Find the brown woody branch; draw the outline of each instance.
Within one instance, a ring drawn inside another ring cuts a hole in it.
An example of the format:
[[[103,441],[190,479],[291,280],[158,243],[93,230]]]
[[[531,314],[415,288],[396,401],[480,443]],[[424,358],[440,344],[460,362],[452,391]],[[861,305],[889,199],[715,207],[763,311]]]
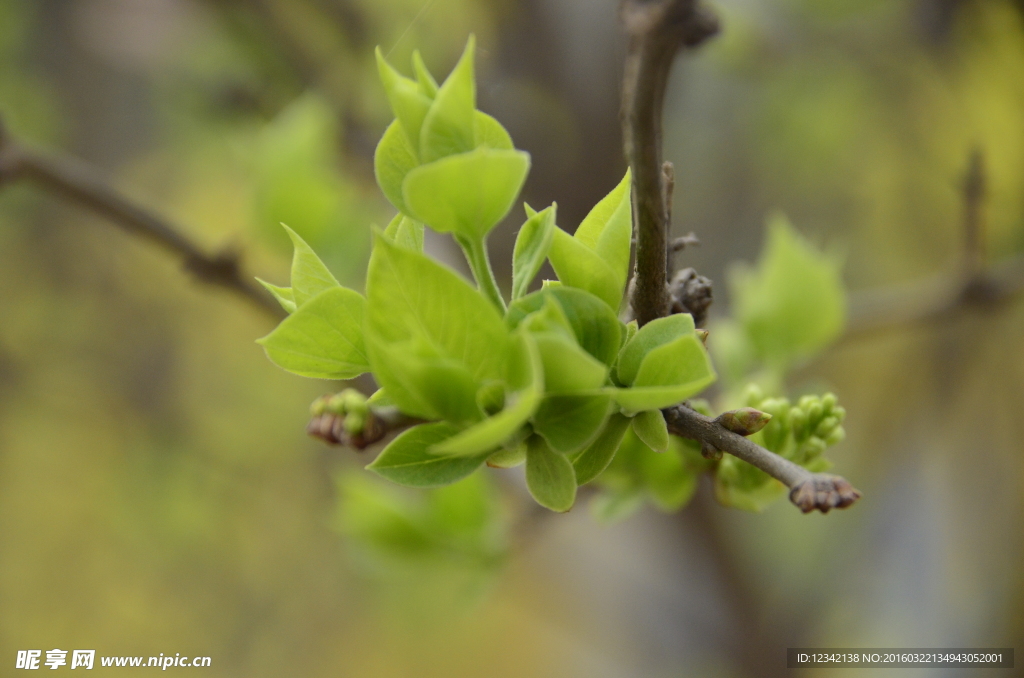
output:
[[[625,0],[622,5],[622,20],[629,40],[624,74],[621,117],[626,158],[632,172],[634,220],[637,244],[635,276],[630,302],[635,317],[641,325],[670,313],[670,300],[667,288],[669,255],[669,212],[671,201],[672,169],[662,161],[662,111],[669,74],[676,54],[683,47],[695,47],[718,32],[718,20],[694,0]]]
[[[743,436],[728,430],[722,424],[683,405],[679,405],[663,411],[670,432],[678,436],[699,441],[720,450],[727,452],[756,467],[785,484],[790,490],[789,499],[805,513],[817,510],[826,513],[833,508],[844,508],[854,503],[862,495],[847,481],[841,477],[828,474],[814,473],[754,443]]]
[[[144,238],[180,258],[188,272],[201,282],[222,287],[244,298],[264,312],[278,320],[286,315],[283,309],[264,291],[249,281],[242,273],[238,254],[232,251],[208,254],[184,235],[181,230],[162,218],[133,202],[99,178],[100,171],[72,158],[49,157],[25,147],[8,136],[0,121],[0,186],[17,181],[27,181],[52,194],[81,206],[109,220],[130,234]]]
[[[622,18],[629,41],[623,84],[622,119],[625,153],[633,175],[633,211],[637,243],[635,273],[630,286],[630,309],[640,325],[675,312],[690,310],[669,287],[670,264],[674,243],[669,242],[671,197],[674,182],[672,165],[662,161],[662,111],[668,78],[676,53],[683,47],[695,47],[718,32],[718,20],[693,0],[623,0]],[[729,430],[717,422],[681,405],[663,411],[671,433],[702,442],[702,447],[728,452],[762,470],[791,488],[790,499],[805,512],[848,507],[861,496],[844,478],[825,474],[815,474]],[[710,300],[710,288],[691,270],[675,286],[689,291],[703,312]]]

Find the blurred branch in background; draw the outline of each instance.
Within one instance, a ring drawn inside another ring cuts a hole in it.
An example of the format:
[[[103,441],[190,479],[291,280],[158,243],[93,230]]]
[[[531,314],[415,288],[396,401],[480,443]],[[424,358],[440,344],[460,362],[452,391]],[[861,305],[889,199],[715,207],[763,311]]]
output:
[[[906,285],[862,292],[852,297],[849,327],[836,346],[894,331],[930,325],[972,309],[996,310],[1024,293],[1024,256],[1017,256],[996,266],[985,266],[984,218],[987,183],[984,155],[979,148],[971,152],[962,186],[963,196],[963,253],[959,272],[955,271]]]
[[[99,171],[79,161],[65,157],[48,157],[22,146],[8,135],[0,122],[0,185],[23,179],[60,198],[71,201],[111,221],[132,235],[147,239],[182,259],[186,270],[200,282],[224,288],[240,296],[274,318],[283,318],[286,314],[270,296],[250,282],[242,272],[238,253],[230,250],[209,255],[165,219],[139,206],[98,178]]]

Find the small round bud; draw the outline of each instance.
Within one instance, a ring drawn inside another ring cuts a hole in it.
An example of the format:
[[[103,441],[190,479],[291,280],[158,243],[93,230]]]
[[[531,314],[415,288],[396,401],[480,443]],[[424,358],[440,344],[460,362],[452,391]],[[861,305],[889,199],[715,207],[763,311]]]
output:
[[[723,452],[714,447],[705,441],[701,445],[701,453],[704,458],[713,461],[717,461],[721,460],[723,456]]]
[[[815,430],[815,435],[825,439],[835,428],[839,426],[839,421],[837,417],[833,416],[826,416],[820,421]]]
[[[363,414],[355,413],[349,413],[344,419],[344,427],[347,433],[354,436],[362,432],[366,419]]]
[[[845,430],[842,426],[838,426],[829,433],[825,439],[826,445],[830,446],[835,445],[844,440],[846,436]]]
[[[812,435],[804,442],[802,447],[805,455],[808,460],[818,457],[824,452],[827,446],[825,441],[821,438],[815,435]]]
[[[793,433],[795,438],[802,438],[806,431],[807,419],[807,413],[800,407],[794,407],[789,412],[786,420]]]
[[[751,383],[745,389],[743,399],[749,407],[758,407],[764,399],[764,394],[762,389],[757,384]]]
[[[340,394],[343,398],[345,411],[350,413],[353,412],[364,414],[368,408],[366,396],[354,389],[347,389]]]
[[[725,412],[714,420],[728,430],[743,436],[749,436],[761,430],[772,419],[772,415],[753,408],[748,407]]]
[[[837,418],[840,422],[840,423],[844,421],[846,416],[846,411],[844,407],[840,406],[835,406],[832,410],[831,414]]]
[[[327,402],[330,396],[321,396],[313,401],[310,406],[310,413],[312,417],[318,417],[327,411]]]
[[[344,415],[346,412],[346,399],[343,391],[342,393],[335,394],[326,398],[325,409],[328,412],[338,415]]]
[[[817,402],[818,398],[813,395],[805,395],[800,398],[798,402],[798,406],[805,410],[809,409],[812,403]]]
[[[807,409],[807,419],[809,424],[814,425],[821,420],[823,413],[823,408],[821,403],[819,400],[815,400]]]
[[[833,393],[830,392],[823,395],[821,399],[822,407],[826,413],[831,413],[834,409],[838,403],[837,398]]]

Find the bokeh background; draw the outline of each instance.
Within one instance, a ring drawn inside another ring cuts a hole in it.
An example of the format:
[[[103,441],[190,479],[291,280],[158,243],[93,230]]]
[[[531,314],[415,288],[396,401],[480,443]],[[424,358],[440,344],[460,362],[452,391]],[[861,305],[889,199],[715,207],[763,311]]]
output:
[[[272,366],[253,342],[274,323],[230,294],[193,283],[174,260],[98,218],[21,183],[0,189],[0,668],[11,676],[17,649],[96,649],[99,655],[209,655],[211,676],[767,677],[785,675],[786,647],[1024,646],[1024,302],[968,308],[929,322],[858,333],[857,299],[925,280],[956,281],[964,254],[962,181],[973,149],[981,151],[986,172],[984,262],[993,267],[1024,254],[1024,3],[1007,0],[717,0],[724,34],[676,64],[666,101],[666,156],[677,166],[674,229],[698,234],[703,244],[678,258],[716,281],[716,314],[728,314],[727,267],[758,257],[768,214],[781,209],[810,241],[842,254],[851,303],[850,335],[791,374],[789,387],[832,389],[846,406],[848,439],[829,455],[866,496],[851,510],[807,517],[783,500],[757,515],[719,507],[707,486],[677,515],[647,510],[614,527],[596,523],[583,504],[564,517],[530,514],[514,473],[488,473],[445,494],[394,493],[357,469],[373,454],[327,448],[303,434],[310,400],[338,386],[296,378]],[[373,184],[371,153],[390,117],[371,55],[378,43],[400,65],[418,47],[435,73],[446,74],[472,31],[478,38],[479,107],[499,118],[534,161],[524,197],[536,206],[558,200],[560,225],[570,230],[624,172],[617,108],[623,46],[614,0],[0,0],[0,112],[11,135],[36,147],[85,159],[127,195],[161,213],[210,250],[226,246],[243,250],[248,273],[285,284],[290,250],[277,222],[293,225],[324,257],[342,282],[359,287],[367,256],[369,227],[392,216]],[[507,271],[518,215],[490,238],[499,271]],[[459,266],[449,242],[435,237],[427,248]],[[848,670],[803,670],[807,676],[859,676]],[[915,671],[914,676],[968,676],[972,671]]]

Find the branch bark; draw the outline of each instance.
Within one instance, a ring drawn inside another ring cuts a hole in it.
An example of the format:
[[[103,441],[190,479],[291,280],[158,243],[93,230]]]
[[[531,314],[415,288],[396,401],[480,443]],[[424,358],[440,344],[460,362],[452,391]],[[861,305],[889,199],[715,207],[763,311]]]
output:
[[[633,207],[637,246],[634,283],[630,301],[634,316],[641,326],[670,312],[670,297],[667,289],[672,172],[662,161],[662,116],[665,90],[676,53],[683,47],[696,47],[719,31],[717,19],[694,0],[624,0],[621,15],[629,41],[624,73],[621,117],[626,158],[632,172]]]
[[[727,429],[716,421],[682,405],[662,410],[671,434],[709,444],[720,451],[727,452],[760,469],[790,488],[789,499],[805,513],[817,510],[826,513],[833,508],[844,508],[854,503],[862,494],[842,477],[829,474],[814,473],[754,443],[748,439]]]
[[[286,313],[268,294],[243,276],[238,255],[230,250],[209,255],[169,222],[133,202],[101,179],[100,171],[72,158],[49,157],[27,148],[7,135],[0,121],[0,186],[20,180],[30,182],[49,193],[79,205],[112,222],[130,234],[149,240],[182,260],[186,270],[201,282],[224,288],[242,297],[260,310],[276,319],[284,318]]]

